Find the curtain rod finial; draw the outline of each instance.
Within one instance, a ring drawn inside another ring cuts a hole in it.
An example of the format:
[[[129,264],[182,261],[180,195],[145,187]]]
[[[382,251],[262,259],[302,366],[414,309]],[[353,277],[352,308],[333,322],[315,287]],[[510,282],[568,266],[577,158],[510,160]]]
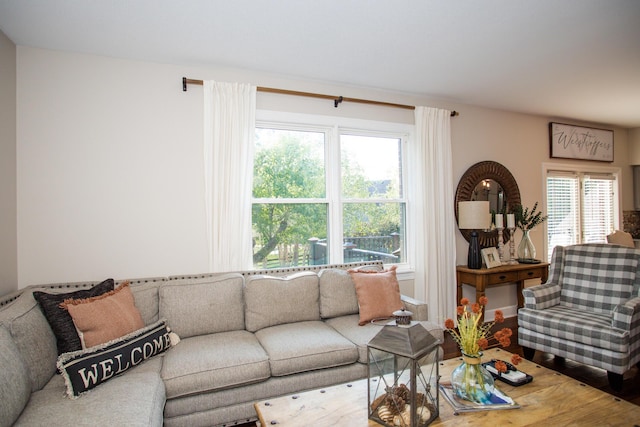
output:
[[[453,117],[459,116],[459,113],[457,111],[453,110],[453,112],[452,110],[450,116]]]

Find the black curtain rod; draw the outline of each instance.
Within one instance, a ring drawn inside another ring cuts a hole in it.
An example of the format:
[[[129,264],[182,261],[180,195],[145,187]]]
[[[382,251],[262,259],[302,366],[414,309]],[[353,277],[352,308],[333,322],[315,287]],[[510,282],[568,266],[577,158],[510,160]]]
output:
[[[354,98],[350,98],[341,96],[336,96],[321,94],[280,89],[264,87],[257,87],[257,91],[261,92],[300,96],[334,100],[334,107],[337,108],[341,102],[350,102],[374,105],[384,106],[388,107],[415,110],[415,106],[377,101]],[[203,85],[203,80],[189,79],[183,76],[182,81],[183,91],[187,92],[187,84]],[[459,116],[459,112],[455,111],[451,111],[451,117]]]

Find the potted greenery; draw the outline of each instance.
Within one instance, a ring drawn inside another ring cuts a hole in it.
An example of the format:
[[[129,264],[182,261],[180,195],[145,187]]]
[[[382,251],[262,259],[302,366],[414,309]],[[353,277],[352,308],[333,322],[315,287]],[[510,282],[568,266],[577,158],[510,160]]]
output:
[[[538,206],[538,202],[535,202],[532,209],[524,208],[519,204],[514,206],[513,210],[516,226],[521,229],[523,233],[523,237],[518,247],[518,261],[525,263],[540,262],[535,259],[536,251],[534,246],[530,238],[529,233],[533,228],[547,220],[548,216],[543,216],[541,211],[536,212]]]

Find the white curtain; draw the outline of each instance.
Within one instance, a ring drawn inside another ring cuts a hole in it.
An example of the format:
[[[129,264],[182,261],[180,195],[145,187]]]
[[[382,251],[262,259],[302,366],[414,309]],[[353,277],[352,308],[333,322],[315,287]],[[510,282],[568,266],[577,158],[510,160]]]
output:
[[[443,325],[445,318],[455,318],[456,300],[456,275],[455,220],[450,125],[450,111],[425,107],[415,107],[416,142],[409,147],[409,159],[414,163],[410,169],[413,173],[410,187],[413,194],[414,232],[415,274],[415,297],[427,302],[429,307],[429,320]]]
[[[253,169],[253,154],[255,125],[256,87],[246,84],[204,81],[204,160],[205,202],[209,267],[209,272],[234,271],[248,269],[252,266],[251,229],[251,204]]]

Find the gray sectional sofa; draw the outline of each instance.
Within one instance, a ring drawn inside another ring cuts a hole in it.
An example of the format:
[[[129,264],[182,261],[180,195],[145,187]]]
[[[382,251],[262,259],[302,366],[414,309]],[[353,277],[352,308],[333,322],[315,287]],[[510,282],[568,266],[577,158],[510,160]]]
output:
[[[350,268],[381,269],[380,262],[366,263],[258,272],[247,272],[130,280],[130,287],[145,324],[150,325],[162,318],[181,341],[168,350],[114,377],[76,398],[67,398],[64,379],[56,371],[57,350],[56,339],[32,291],[62,292],[91,287],[96,283],[71,283],[27,287],[0,300],[0,425],[54,426],[63,425],[211,426],[234,425],[257,419],[252,403],[275,396],[359,379],[366,377],[366,343],[382,328],[380,324],[359,325],[358,304],[353,281],[346,270]],[[427,321],[427,304],[402,296],[406,308],[438,339],[443,340],[442,327]]]

